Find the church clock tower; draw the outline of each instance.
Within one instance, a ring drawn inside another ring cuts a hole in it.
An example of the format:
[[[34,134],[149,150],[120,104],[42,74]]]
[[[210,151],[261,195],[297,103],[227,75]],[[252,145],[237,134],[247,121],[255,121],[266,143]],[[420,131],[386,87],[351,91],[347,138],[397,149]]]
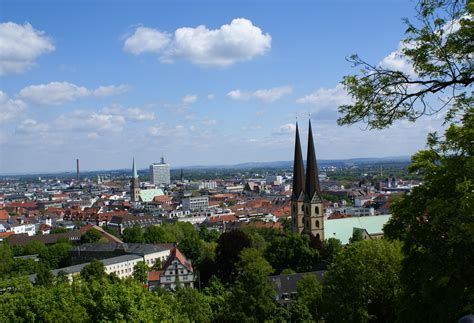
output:
[[[140,188],[139,180],[135,164],[134,158],[133,157],[132,172],[132,177],[130,187],[130,191],[131,201],[134,202],[139,202]]]
[[[320,186],[318,172],[316,157],[311,124],[311,120],[309,121],[308,140],[306,174],[304,193],[304,226],[303,233],[311,235],[322,241],[324,240],[324,214],[323,203]]]
[[[291,201],[291,209],[292,231],[295,233],[302,233],[304,228],[304,184],[304,167],[301,148],[298,126],[298,123],[296,123],[295,148],[294,155],[293,178],[293,183]]]

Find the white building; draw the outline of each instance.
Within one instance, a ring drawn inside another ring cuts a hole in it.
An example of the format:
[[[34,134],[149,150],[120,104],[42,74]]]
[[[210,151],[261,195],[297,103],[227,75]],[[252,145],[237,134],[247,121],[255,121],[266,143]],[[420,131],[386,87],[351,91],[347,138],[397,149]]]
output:
[[[198,187],[201,191],[201,189],[205,189],[212,190],[217,188],[217,184],[216,181],[211,181],[207,182],[200,182]]]
[[[209,205],[209,201],[208,196],[201,196],[197,197],[192,197],[184,198],[182,201],[182,205],[184,210],[195,211],[205,210],[208,209]]]
[[[153,163],[150,167],[150,180],[153,184],[158,185],[169,185],[170,183],[170,165],[166,163],[165,164],[164,158],[161,158],[161,162],[159,163]]]
[[[266,184],[269,185],[281,185],[283,181],[283,177],[281,176],[270,175],[266,177]]]

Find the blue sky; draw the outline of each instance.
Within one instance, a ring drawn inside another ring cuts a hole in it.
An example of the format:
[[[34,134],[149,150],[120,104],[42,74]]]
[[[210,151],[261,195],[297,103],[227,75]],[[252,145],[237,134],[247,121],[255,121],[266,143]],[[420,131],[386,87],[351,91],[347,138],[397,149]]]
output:
[[[227,164],[251,161],[291,160],[292,156],[295,116],[299,116],[302,135],[306,136],[308,114],[311,112],[318,159],[409,155],[424,147],[427,132],[441,127],[436,117],[422,119],[415,124],[400,122],[384,131],[362,131],[362,125],[340,127],[336,125],[337,106],[351,101],[339,84],[343,76],[356,72],[344,58],[355,52],[368,61],[404,68],[403,60],[389,55],[397,50],[404,31],[402,18],[414,16],[413,1],[9,1],[1,0],[0,16],[0,128],[0,173],[74,170],[76,158],[80,158],[83,170],[106,169],[130,167],[132,155],[141,169],[163,156],[173,166]]]

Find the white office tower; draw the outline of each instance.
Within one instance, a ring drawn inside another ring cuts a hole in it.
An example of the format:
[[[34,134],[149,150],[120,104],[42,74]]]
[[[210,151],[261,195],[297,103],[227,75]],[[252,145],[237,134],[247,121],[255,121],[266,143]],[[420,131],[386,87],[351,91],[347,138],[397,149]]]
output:
[[[153,163],[150,167],[150,174],[151,182],[156,185],[166,185],[170,184],[170,165],[166,163],[165,162],[163,157],[162,156],[160,163]]]

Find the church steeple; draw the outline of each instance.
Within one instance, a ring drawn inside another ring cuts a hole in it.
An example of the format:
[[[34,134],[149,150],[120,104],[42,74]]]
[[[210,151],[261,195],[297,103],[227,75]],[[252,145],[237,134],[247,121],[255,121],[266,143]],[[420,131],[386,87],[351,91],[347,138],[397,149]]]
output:
[[[139,202],[140,197],[140,185],[136,167],[134,158],[133,157],[132,168],[132,177],[130,183],[130,191],[131,201],[134,202]]]
[[[304,167],[301,148],[298,124],[296,121],[295,147],[294,154],[293,181],[292,200],[298,200],[304,188]]]
[[[317,164],[315,151],[313,137],[312,133],[311,120],[309,120],[308,141],[307,156],[306,163],[307,161],[306,170],[305,193],[307,199],[311,202],[316,192],[320,196],[321,194]]]
[[[137,169],[136,171],[135,161],[133,157],[132,168],[132,178],[138,178]]]

